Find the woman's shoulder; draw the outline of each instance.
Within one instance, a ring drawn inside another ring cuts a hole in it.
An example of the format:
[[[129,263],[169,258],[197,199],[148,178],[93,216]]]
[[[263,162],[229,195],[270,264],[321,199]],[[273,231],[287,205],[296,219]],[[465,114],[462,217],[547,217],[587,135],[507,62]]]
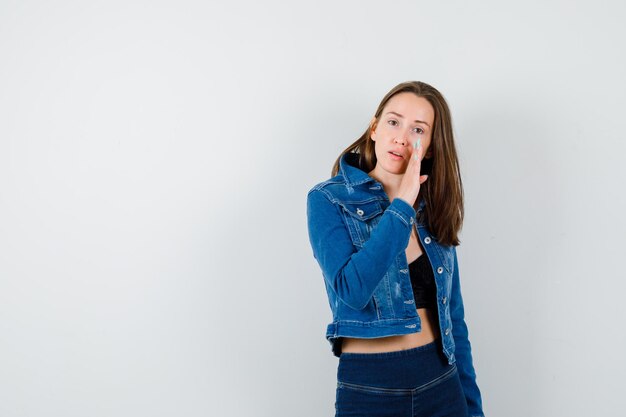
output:
[[[307,194],[309,195],[315,192],[321,192],[325,194],[330,197],[338,191],[344,191],[346,182],[345,178],[340,174],[335,175],[335,176],[320,182],[316,184],[310,188]]]

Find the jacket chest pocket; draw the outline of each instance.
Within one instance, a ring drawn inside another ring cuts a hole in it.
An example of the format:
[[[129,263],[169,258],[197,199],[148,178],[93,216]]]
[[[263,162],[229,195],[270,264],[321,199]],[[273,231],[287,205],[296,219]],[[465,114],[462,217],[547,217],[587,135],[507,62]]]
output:
[[[380,200],[375,200],[364,202],[340,202],[344,220],[349,231],[353,243],[356,247],[361,248],[365,242],[369,239],[372,229],[377,225],[384,210]]]

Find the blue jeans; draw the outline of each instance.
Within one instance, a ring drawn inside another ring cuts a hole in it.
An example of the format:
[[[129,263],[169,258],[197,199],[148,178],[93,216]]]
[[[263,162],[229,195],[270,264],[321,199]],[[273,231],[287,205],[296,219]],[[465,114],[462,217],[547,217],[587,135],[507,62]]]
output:
[[[341,353],[337,372],[336,409],[336,417],[353,416],[428,417],[435,416],[468,417],[468,412],[466,402],[455,364],[450,365],[442,351],[441,338],[424,346],[405,350],[379,353]]]

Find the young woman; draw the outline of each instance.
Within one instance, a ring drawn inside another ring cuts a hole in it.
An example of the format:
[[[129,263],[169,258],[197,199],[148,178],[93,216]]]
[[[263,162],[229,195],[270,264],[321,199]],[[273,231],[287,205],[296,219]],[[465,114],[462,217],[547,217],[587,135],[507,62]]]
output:
[[[334,355],[339,357],[335,408],[337,416],[483,416],[480,391],[476,383],[460,287],[456,248],[463,219],[463,191],[448,105],[438,90],[423,82],[406,82],[394,87],[382,100],[364,134],[341,154],[333,166],[331,178],[314,186],[307,195],[308,232],[314,255],[321,268],[333,317],[326,334]]]

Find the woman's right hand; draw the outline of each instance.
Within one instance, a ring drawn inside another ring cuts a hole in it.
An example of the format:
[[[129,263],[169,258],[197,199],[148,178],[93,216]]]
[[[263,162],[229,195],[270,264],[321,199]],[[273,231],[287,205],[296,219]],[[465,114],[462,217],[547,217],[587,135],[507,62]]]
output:
[[[414,205],[418,195],[420,187],[427,179],[429,175],[420,175],[421,163],[423,156],[423,148],[421,145],[421,141],[419,138],[411,147],[411,152],[408,164],[396,197],[401,198],[412,206]]]

